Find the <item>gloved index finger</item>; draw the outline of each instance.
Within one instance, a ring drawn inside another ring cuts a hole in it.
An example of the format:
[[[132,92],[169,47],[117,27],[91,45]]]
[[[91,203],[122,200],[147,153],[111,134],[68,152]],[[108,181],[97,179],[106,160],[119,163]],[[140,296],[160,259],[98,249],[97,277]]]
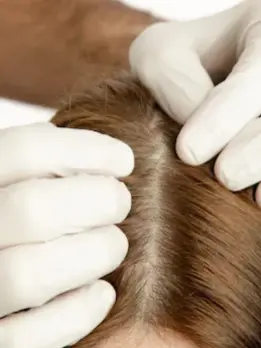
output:
[[[261,53],[261,29],[254,43],[247,42],[238,62],[227,79],[222,83],[213,89],[203,104],[199,107],[195,113],[187,122],[180,133],[177,142],[177,152],[181,159],[187,163],[193,165],[198,165],[207,161],[216,155],[232,139],[244,128],[249,121],[259,116],[261,112],[261,102],[260,98],[261,82],[261,65],[260,61]]]
[[[110,175],[110,176],[123,177],[128,175],[132,172],[134,164],[133,152],[129,146],[114,138],[93,131],[76,129],[58,128],[51,124],[45,123],[12,128],[0,131],[0,184],[3,185],[34,177],[54,175],[64,176],[84,172],[91,174]]]

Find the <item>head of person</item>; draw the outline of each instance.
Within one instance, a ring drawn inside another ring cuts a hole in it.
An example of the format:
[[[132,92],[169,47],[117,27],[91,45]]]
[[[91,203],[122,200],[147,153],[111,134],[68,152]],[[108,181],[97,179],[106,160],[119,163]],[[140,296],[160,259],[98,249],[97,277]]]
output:
[[[107,318],[91,335],[76,346],[83,348],[197,348],[252,348],[261,345],[261,211],[253,200],[252,190],[236,193],[229,192],[214,179],[211,162],[201,167],[191,167],[184,164],[177,158],[175,151],[175,141],[180,127],[162,111],[149,92],[131,77],[125,76],[115,80],[106,82],[93,91],[83,94],[59,111],[53,121],[58,126],[93,130],[113,136],[129,144],[134,151],[136,163],[134,172],[130,177],[122,179],[131,191],[133,199],[133,206],[130,215],[120,226],[127,236],[130,244],[129,252],[125,262],[114,272],[106,278],[117,290],[117,302]]]

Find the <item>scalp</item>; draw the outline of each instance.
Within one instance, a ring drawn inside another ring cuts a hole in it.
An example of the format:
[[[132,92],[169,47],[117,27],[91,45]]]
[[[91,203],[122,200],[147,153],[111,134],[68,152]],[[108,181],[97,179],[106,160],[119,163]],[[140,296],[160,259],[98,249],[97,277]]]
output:
[[[134,150],[136,164],[133,174],[124,180],[133,195],[133,205],[131,213],[125,222],[120,226],[127,236],[130,244],[129,254],[122,266],[107,278],[116,289],[118,297],[116,305],[104,323],[78,346],[88,348],[103,344],[108,338],[117,336],[124,332],[140,333],[148,327],[159,335],[164,332],[170,332],[178,335],[200,347],[213,348],[241,348],[252,347],[260,342],[261,304],[261,284],[260,280],[261,258],[261,239],[260,234],[261,212],[252,199],[252,190],[247,190],[236,194],[228,191],[215,180],[212,171],[212,162],[200,167],[190,167],[180,162],[175,153],[175,141],[180,128],[174,121],[170,120],[158,106],[148,91],[130,77],[126,76],[103,83],[96,91],[86,92],[64,107],[53,120],[58,126],[90,129],[111,135],[129,144]]]

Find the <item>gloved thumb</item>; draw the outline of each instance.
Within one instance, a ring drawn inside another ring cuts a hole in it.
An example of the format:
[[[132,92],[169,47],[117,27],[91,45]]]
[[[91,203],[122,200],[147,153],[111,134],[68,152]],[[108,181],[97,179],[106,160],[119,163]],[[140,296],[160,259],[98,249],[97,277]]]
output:
[[[186,41],[186,37],[178,33],[177,37],[174,36],[173,23],[160,23],[149,28],[134,41],[130,49],[130,53],[129,58],[133,73],[140,78],[144,85],[152,92],[156,99],[170,116],[179,123],[183,124],[203,101],[214,86],[212,81],[208,73],[203,66],[197,53],[190,48],[190,44]]]

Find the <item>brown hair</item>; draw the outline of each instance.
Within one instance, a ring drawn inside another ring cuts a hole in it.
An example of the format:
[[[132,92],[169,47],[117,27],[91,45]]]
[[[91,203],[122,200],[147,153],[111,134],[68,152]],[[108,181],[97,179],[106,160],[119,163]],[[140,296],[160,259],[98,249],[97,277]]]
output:
[[[90,129],[111,135],[129,144],[134,150],[136,161],[135,172],[129,177],[124,179],[133,196],[133,206],[130,216],[120,226],[126,234],[130,243],[130,249],[126,260],[121,267],[107,278],[115,286],[118,296],[117,303],[106,320],[88,337],[76,346],[90,348],[107,341],[112,336],[123,330],[130,332],[138,328],[151,328],[155,333],[168,332],[176,332],[201,348],[255,348],[261,343],[260,329],[261,317],[261,211],[252,199],[252,190],[246,190],[240,193],[229,192],[218,183],[212,175],[212,163],[199,167],[191,167],[180,162],[175,153],[175,141],[180,127],[164,114],[148,91],[130,77],[124,77],[102,84],[97,90],[78,97],[67,106],[58,112],[53,122],[61,127]]]
[[[82,91],[82,83],[91,83],[96,82],[102,78],[107,78],[113,76],[116,70],[128,68],[128,48],[132,41],[148,26],[157,20],[150,15],[128,7],[114,0],[1,0],[0,21],[0,95],[6,97],[49,106],[57,107],[65,95]]]

